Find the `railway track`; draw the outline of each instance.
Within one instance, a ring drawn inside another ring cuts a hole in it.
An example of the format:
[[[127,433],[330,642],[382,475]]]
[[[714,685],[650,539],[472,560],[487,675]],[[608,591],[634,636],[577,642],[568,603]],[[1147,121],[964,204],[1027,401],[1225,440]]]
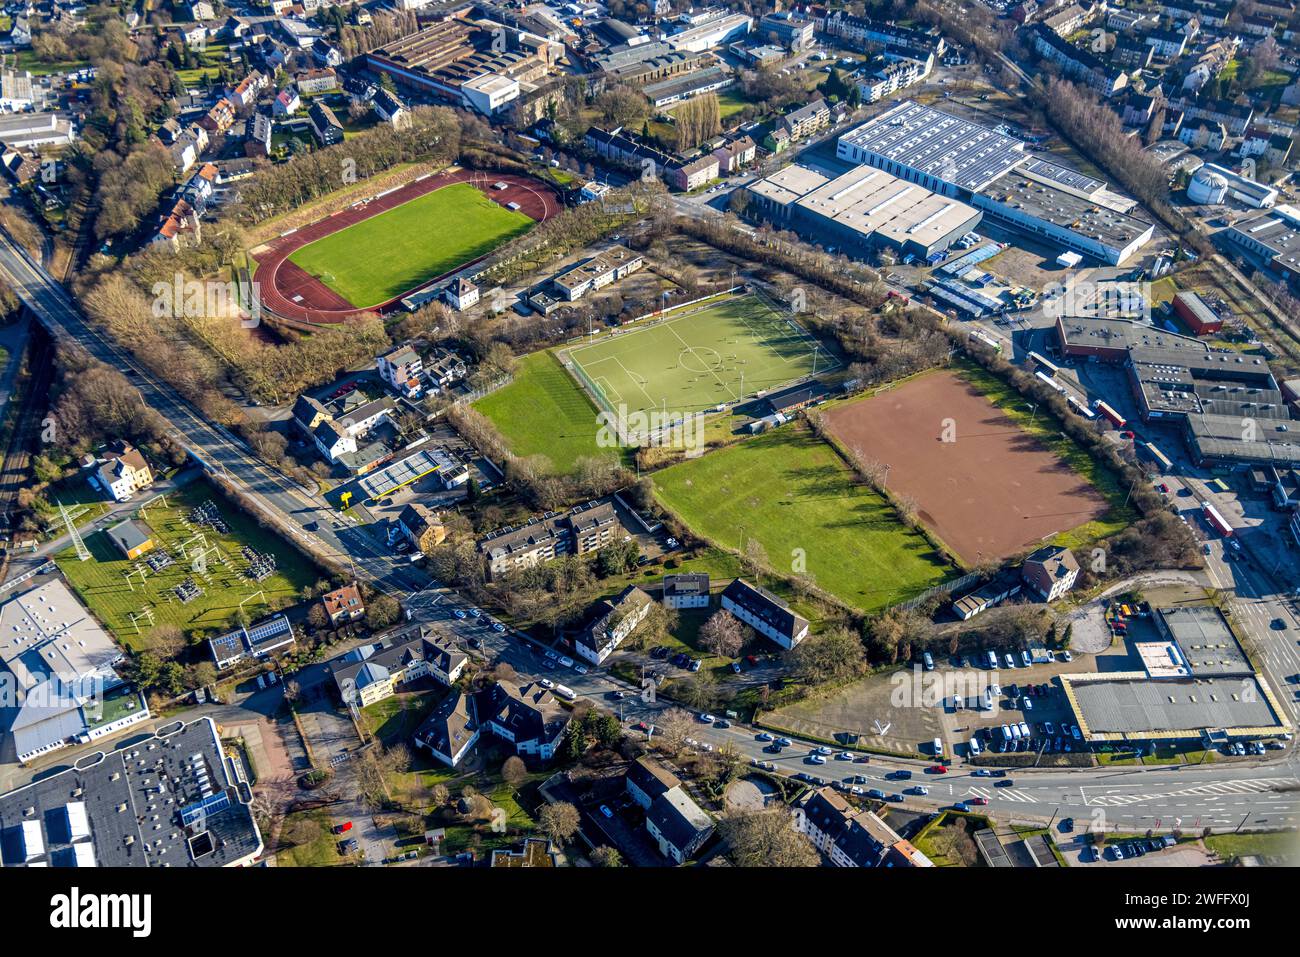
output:
[[[26,371],[20,379],[10,400],[19,410],[0,467],[0,525],[11,537],[14,531],[13,518],[19,493],[29,482],[32,456],[38,445],[54,376],[53,344],[44,330],[34,324],[26,362]],[[4,580],[8,567],[10,551],[6,548],[0,561],[0,581]]]

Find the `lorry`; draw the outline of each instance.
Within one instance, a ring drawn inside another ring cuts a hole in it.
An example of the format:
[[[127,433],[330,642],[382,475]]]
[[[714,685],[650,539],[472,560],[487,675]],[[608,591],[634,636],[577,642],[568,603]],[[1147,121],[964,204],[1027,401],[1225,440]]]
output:
[[[1101,400],[1097,400],[1094,404],[1097,411],[1100,413],[1119,429],[1124,429],[1127,423],[1125,418],[1118,413],[1114,408],[1107,403]]]
[[[1208,502],[1204,502],[1202,506],[1203,515],[1208,524],[1226,538],[1233,536],[1233,528],[1219,512]]]

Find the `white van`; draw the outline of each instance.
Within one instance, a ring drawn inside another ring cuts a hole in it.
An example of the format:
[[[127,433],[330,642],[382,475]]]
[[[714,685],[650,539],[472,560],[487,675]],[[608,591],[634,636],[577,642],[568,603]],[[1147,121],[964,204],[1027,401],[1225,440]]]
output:
[[[935,756],[943,756],[943,746],[941,738],[937,737],[933,739],[932,745]]]
[[[1009,742],[1013,740],[1013,734],[1008,725],[1004,724],[1000,729],[1004,742]]]
[[[983,704],[984,710],[992,710],[994,699],[991,688],[986,688],[983,694]]]
[[[1020,728],[1017,724],[1010,725],[1011,736],[1013,740],[1020,740],[1022,736]]]
[[[990,650],[987,654],[987,660],[989,668],[993,670],[998,670],[999,666],[998,659],[996,653]]]
[[[982,748],[977,738],[976,737],[972,737],[969,742],[969,753],[973,756],[977,756],[982,753]]]

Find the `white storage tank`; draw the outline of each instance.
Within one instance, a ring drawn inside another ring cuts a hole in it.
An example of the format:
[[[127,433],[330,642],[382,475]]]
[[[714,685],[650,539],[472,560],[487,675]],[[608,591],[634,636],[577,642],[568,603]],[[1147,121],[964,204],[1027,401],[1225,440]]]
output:
[[[1225,200],[1229,184],[1223,176],[1203,166],[1191,177],[1187,187],[1187,195],[1190,201],[1199,204],[1220,204]]]

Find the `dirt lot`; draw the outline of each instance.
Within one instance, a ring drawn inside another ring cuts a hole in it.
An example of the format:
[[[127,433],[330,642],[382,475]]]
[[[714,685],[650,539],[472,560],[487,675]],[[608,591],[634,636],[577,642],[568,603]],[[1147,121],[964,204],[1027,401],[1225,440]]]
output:
[[[1102,494],[989,403],[984,396],[954,373],[944,372],[921,377],[868,399],[834,408],[825,416],[834,435],[866,459],[888,465],[887,484],[893,495],[913,498],[920,518],[963,561],[970,564],[1011,556],[1058,532],[1073,528],[1104,515],[1108,506]]]

